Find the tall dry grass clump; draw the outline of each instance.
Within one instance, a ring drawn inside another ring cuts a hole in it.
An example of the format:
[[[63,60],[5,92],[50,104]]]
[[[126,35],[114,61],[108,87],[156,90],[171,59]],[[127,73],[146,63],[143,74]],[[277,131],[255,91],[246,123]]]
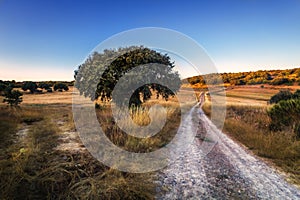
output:
[[[118,125],[114,120],[110,107],[105,107],[97,111],[98,120],[101,125],[102,130],[106,133],[107,137],[116,145],[125,149],[132,152],[143,153],[153,151],[169,143],[175,135],[180,124],[180,120],[181,112],[178,104],[171,103],[169,104],[165,104],[163,108],[153,109],[152,115],[158,120],[162,120],[166,117],[166,122],[162,129],[155,135],[151,137],[141,138],[134,137],[124,132]],[[152,105],[147,103],[144,107],[140,107],[132,109],[129,111],[131,119],[126,119],[126,120],[122,122],[126,128],[130,128],[130,120],[131,120],[136,124],[143,127],[147,126],[151,121],[149,114],[149,109]]]

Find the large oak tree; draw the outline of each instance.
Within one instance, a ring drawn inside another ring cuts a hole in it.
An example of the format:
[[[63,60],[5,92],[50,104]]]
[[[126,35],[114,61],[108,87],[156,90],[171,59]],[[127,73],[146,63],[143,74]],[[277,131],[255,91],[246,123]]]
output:
[[[76,80],[75,85],[79,90],[81,94],[91,98],[92,100],[99,99],[102,101],[108,101],[112,99],[112,93],[120,78],[128,72],[138,66],[149,64],[156,64],[168,66],[151,72],[153,77],[162,77],[172,84],[172,90],[163,85],[154,83],[148,83],[140,87],[134,91],[132,91],[132,95],[129,102],[130,106],[134,105],[139,106],[150,98],[153,92],[155,92],[157,98],[160,96],[167,100],[170,96],[174,96],[176,91],[180,88],[181,81],[178,73],[173,70],[174,66],[174,63],[167,54],[163,54],[145,47],[129,47],[125,48],[120,48],[117,50],[106,50],[102,53],[95,52],[81,65],[77,69],[74,76]],[[132,78],[136,80],[143,78],[142,76],[137,76]],[[124,90],[128,89],[124,84]],[[100,73],[103,76],[99,77]]]

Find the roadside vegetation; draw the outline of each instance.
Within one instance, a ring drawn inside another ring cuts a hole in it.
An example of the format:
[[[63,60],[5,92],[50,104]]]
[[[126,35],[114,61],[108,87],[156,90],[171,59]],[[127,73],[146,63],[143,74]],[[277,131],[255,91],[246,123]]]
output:
[[[257,106],[232,104],[232,103],[227,106],[227,114],[224,125],[223,131],[236,140],[245,145],[249,149],[257,155],[265,158],[273,163],[283,171],[288,173],[290,181],[300,185],[300,146],[299,127],[300,115],[299,117],[300,100],[297,96],[299,92],[299,89],[295,93],[282,91],[270,97],[271,100],[282,98],[281,100],[276,101],[277,103],[273,105]],[[210,102],[206,102],[203,107],[204,112],[210,117],[211,107]],[[290,98],[286,98],[286,93]]]
[[[83,150],[77,151],[73,149],[65,150],[57,148],[62,142],[61,136],[67,131],[76,134],[72,118],[71,108],[67,106],[62,106],[50,107],[46,106],[23,106],[14,109],[4,106],[0,106],[0,131],[1,135],[0,158],[0,198],[3,199],[117,199],[153,199],[155,194],[155,187],[153,173],[138,174],[126,173],[105,166],[94,158],[83,146]],[[158,146],[163,144],[159,137],[154,140],[136,141],[131,138],[126,138],[111,122],[109,117],[103,125],[112,141],[121,146],[129,150],[137,152],[147,152],[154,146]],[[141,109],[141,111],[135,113],[134,119],[143,124],[149,123],[145,111]],[[107,115],[106,108],[98,110],[100,116]],[[171,131],[175,122],[170,122],[165,131]],[[169,114],[175,115],[176,108],[170,109]]]

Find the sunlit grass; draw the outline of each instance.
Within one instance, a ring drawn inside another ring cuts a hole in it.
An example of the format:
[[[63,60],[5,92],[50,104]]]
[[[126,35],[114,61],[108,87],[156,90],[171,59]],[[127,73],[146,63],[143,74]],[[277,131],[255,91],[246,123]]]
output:
[[[0,150],[1,154],[0,169],[0,199],[47,199],[153,199],[155,195],[154,173],[147,173],[139,174],[125,173],[105,166],[94,158],[87,150],[81,151],[76,153],[67,151],[57,150],[56,147],[61,142],[59,138],[62,131],[75,131],[75,127],[73,122],[71,108],[67,106],[55,105],[49,106],[44,105],[40,106],[21,106],[21,108],[15,110],[11,110],[7,107],[1,107],[0,118],[5,126],[1,126],[1,133],[6,142],[2,142]],[[177,102],[161,102],[165,108],[167,115],[161,110],[154,110],[154,116],[158,118],[166,117],[167,122],[161,131],[153,137],[139,139],[128,135],[120,130],[114,122],[109,107],[105,107],[97,111],[101,126],[111,140],[117,145],[129,151],[136,152],[149,152],[161,147],[168,143],[176,133],[180,122],[180,110]],[[130,112],[131,118],[136,124],[144,126],[151,123],[149,116],[149,109],[155,102],[149,102],[142,108],[138,108]],[[19,138],[16,134],[17,130],[24,129],[28,129],[24,138]]]
[[[106,133],[107,136],[114,144],[132,152],[148,152],[153,151],[167,144],[175,135],[180,124],[181,114],[179,104],[171,102],[162,104],[163,107],[153,109],[153,115],[156,119],[161,120],[166,119],[166,123],[159,132],[155,135],[151,137],[141,138],[134,137],[124,132],[114,120],[112,115],[111,108],[107,106],[97,111],[98,120],[101,125],[102,130]],[[144,127],[150,124],[151,120],[149,114],[149,108],[155,103],[151,102],[153,103],[148,103],[143,107],[133,109],[129,110],[130,118],[125,119],[122,123],[125,128],[130,128],[131,124],[130,121],[132,120],[135,124],[139,126]]]

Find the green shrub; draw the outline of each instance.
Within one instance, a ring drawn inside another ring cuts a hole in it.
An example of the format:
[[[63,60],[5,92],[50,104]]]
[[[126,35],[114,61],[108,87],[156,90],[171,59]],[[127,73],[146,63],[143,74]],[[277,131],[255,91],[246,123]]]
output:
[[[19,91],[15,90],[12,90],[12,88],[7,88],[7,90],[5,92],[4,97],[5,97],[3,101],[4,102],[8,103],[11,106],[15,106],[19,105],[22,101],[22,97],[20,96],[24,95]]]
[[[271,104],[276,103],[277,103],[282,100],[287,100],[292,98],[293,96],[293,94],[288,90],[280,90],[279,93],[276,94],[272,96],[270,100],[269,101]]]
[[[300,128],[299,129],[300,123],[299,121],[300,117],[300,99],[288,99],[290,100],[285,100],[281,101],[268,110],[268,114],[271,120],[270,129],[276,131],[283,130],[281,129],[288,128],[292,128],[297,138],[299,136],[299,132]]]
[[[293,97],[295,99],[300,98],[300,90],[299,89],[295,91],[297,92],[294,92]]]
[[[54,91],[57,91],[58,90],[62,92],[62,90],[68,91],[69,89],[67,85],[63,83],[58,83],[54,85]]]
[[[22,86],[22,90],[25,91],[30,90],[31,93],[34,93],[38,87],[36,83],[31,81],[27,81],[25,82],[24,82]]]
[[[270,83],[272,85],[278,85],[287,84],[291,81],[287,78],[275,78],[277,79],[273,79]]]

